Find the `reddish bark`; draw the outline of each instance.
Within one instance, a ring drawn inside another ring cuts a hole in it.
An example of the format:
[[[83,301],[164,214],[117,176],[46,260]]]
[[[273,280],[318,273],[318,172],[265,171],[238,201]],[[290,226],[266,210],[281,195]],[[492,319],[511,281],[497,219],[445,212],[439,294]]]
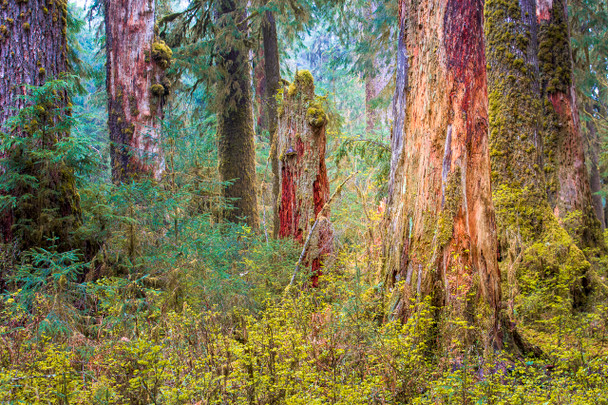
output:
[[[163,116],[163,107],[170,85],[164,74],[164,70],[170,65],[172,53],[170,49],[155,36],[155,1],[143,0],[130,0],[118,1],[104,0],[105,14],[107,63],[108,123],[110,132],[113,181],[122,182],[142,176],[160,179],[165,165],[160,142],[160,120]]]
[[[326,117],[321,107],[315,100],[313,79],[309,71],[301,71],[296,74],[295,82],[285,89],[282,110],[279,116],[276,144],[279,161],[281,194],[278,201],[279,222],[279,237],[291,237],[301,243],[306,239],[316,219],[319,218],[319,223],[311,239],[304,264],[311,267],[312,274],[311,283],[313,287],[317,287],[324,260],[333,250],[333,231],[329,218],[329,209],[325,206],[329,199],[329,185],[325,161],[326,139],[325,131]]]
[[[385,269],[388,286],[393,287],[398,280],[405,281],[402,289],[395,289],[391,308],[397,316],[411,316],[410,297],[420,302],[429,296],[436,307],[442,307],[445,316],[455,316],[477,326],[487,344],[501,347],[500,323],[500,272],[496,261],[497,245],[494,212],[491,198],[486,71],[482,20],[483,2],[479,0],[426,0],[421,2],[400,0],[402,31],[407,57],[400,57],[398,62],[396,106],[403,105],[402,89],[408,88],[405,111],[396,111],[395,124],[403,113],[404,126],[393,130],[393,153],[387,222]],[[452,330],[445,326],[443,340],[456,336],[466,345],[473,342],[470,332]],[[488,323],[480,325],[473,315],[478,307],[486,307],[491,317]],[[399,80],[404,71],[408,77]]]
[[[573,76],[573,65],[569,37],[569,29],[566,0],[542,0],[537,3],[537,17],[539,21],[539,62],[544,103],[544,116],[545,132],[544,153],[549,201],[556,215],[564,220],[566,229],[576,240],[581,249],[590,248],[605,252],[606,248],[601,229],[601,225],[595,213],[593,203],[588,175],[585,164],[584,148]],[[574,213],[577,215],[575,221],[569,216]]]

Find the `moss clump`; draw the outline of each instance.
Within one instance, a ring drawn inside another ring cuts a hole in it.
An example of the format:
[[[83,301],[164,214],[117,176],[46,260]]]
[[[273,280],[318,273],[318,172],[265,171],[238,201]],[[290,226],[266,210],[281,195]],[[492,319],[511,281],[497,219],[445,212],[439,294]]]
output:
[[[40,68],[39,70],[39,74],[41,75],[45,75],[46,73],[46,72],[45,68]]]
[[[160,67],[164,69],[168,68],[171,64],[173,53],[170,47],[166,45],[164,41],[153,42],[151,52],[152,58]]]
[[[314,94],[314,78],[309,70],[301,70],[296,73],[294,80],[294,82],[289,85],[287,93],[288,97],[293,97],[297,95],[306,94]]]
[[[22,26],[25,31],[29,31],[30,29],[30,24],[28,22],[24,22]]]
[[[0,25],[0,33],[6,36],[8,36],[8,30],[6,26],[4,25]]]
[[[314,103],[308,108],[306,117],[309,124],[310,125],[316,128],[319,128],[325,125],[327,121],[327,117],[322,107],[318,103]]]
[[[160,84],[156,83],[158,84],[153,84],[150,89],[151,93],[155,96],[159,97],[165,95],[165,87],[161,84]]]

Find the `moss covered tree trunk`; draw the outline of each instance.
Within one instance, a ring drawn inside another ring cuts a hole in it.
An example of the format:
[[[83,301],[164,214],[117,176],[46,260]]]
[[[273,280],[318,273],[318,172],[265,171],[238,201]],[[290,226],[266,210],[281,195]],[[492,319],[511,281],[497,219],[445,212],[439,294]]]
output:
[[[251,86],[252,77],[247,48],[244,39],[246,26],[243,22],[245,15],[244,2],[232,0],[221,0],[216,4],[219,27],[227,34],[226,40],[218,44],[217,68],[222,77],[222,86],[218,86],[218,123],[219,169],[221,181],[226,182],[222,194],[235,208],[227,212],[226,216],[229,221],[238,222],[245,218],[246,223],[254,229],[259,229],[260,224],[257,203],[257,192],[255,162],[255,151]]]
[[[317,286],[325,257],[333,251],[333,231],[329,217],[329,207],[324,208],[329,199],[329,185],[325,161],[326,141],[325,130],[327,119],[323,109],[315,98],[313,77],[308,70],[297,72],[294,83],[285,89],[278,125],[276,144],[279,162],[278,166],[280,175],[278,209],[280,220],[278,237],[293,238],[302,244],[306,241],[316,219],[320,221],[311,236],[305,263],[311,267],[313,288]]]
[[[425,301],[428,296],[431,303],[441,309],[438,314],[440,319],[459,319],[476,328],[461,328],[450,322],[439,322],[439,340],[446,343],[456,338],[465,345],[471,345],[478,337],[488,346],[502,344],[499,318],[501,298],[500,274],[497,262],[497,244],[493,204],[491,200],[486,71],[482,21],[483,17],[483,2],[478,0],[403,0],[399,3],[406,56],[399,49],[396,106],[402,105],[404,95],[399,92],[407,88],[407,100],[405,104],[404,127],[395,127],[392,140],[393,150],[387,217],[385,267],[387,285],[394,290],[389,309],[395,316],[408,317],[417,309],[409,303]],[[395,125],[400,122],[396,114]]]
[[[112,175],[115,182],[123,182],[142,177],[161,178],[165,165],[161,147],[160,120],[163,115],[163,105],[169,89],[169,83],[164,73],[171,63],[172,51],[155,35],[155,0],[128,0],[120,1],[104,0],[107,62],[108,125],[110,130]]]
[[[29,95],[26,86],[40,86],[49,80],[62,78],[62,74],[69,70],[67,59],[67,0],[57,0],[53,2],[40,0],[23,1],[4,1],[0,6],[0,130],[8,131],[7,120],[16,115],[28,105],[23,96]],[[16,199],[17,204],[0,212],[0,242],[18,242],[22,248],[53,244],[63,250],[73,248],[72,233],[81,223],[80,199],[75,187],[74,174],[62,163],[52,163],[36,154],[37,150],[19,150],[13,149],[2,156],[11,167],[0,168],[3,173],[11,171],[18,176],[32,176],[13,183],[12,189],[3,191]],[[53,151],[55,142],[67,134],[57,128],[62,114],[69,114],[67,94],[61,94],[53,96],[53,102],[40,107],[36,112],[37,116],[28,122],[22,123],[8,135],[16,137],[32,137],[34,132],[49,129],[49,137],[42,137],[33,147]],[[58,237],[57,241],[49,242],[50,237]]]
[[[569,233],[574,237],[581,248],[605,250],[600,223],[594,211],[588,176],[585,164],[584,149],[573,77],[573,65],[569,40],[570,36],[566,0],[538,0],[536,12],[539,23],[539,64],[540,68],[545,138],[544,147],[544,169],[547,174],[547,186],[549,201],[556,214],[563,222]]]
[[[272,185],[272,193],[273,201],[277,201],[279,194],[279,186],[278,157],[275,142],[278,121],[277,98],[280,87],[280,64],[276,23],[274,15],[270,10],[266,10],[265,16],[262,27],[264,47],[264,61],[266,83],[265,105],[268,122],[268,129],[270,134],[271,154],[271,164],[273,176]],[[273,236],[277,239],[279,232],[280,226],[278,209],[275,204],[273,208]]]
[[[537,293],[539,284],[552,289],[555,297],[564,298],[574,298],[576,303],[582,299],[580,279],[587,271],[589,264],[572,239],[560,224],[549,203],[546,191],[545,174],[542,165],[542,109],[537,52],[538,48],[538,25],[534,0],[487,0],[485,7],[485,26],[489,96],[490,149],[492,173],[493,197],[496,209],[499,240],[499,258],[507,272],[506,277],[509,301],[520,307],[516,311],[524,317],[550,315],[553,302],[549,297],[534,314],[525,311],[533,305],[525,305],[525,300]],[[577,292],[576,296],[571,296],[571,292]]]

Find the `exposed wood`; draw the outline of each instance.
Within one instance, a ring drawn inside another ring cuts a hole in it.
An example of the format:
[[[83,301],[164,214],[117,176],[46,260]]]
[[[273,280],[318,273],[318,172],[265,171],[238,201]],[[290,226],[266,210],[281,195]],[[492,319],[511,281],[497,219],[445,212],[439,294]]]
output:
[[[280,189],[280,196],[277,202],[280,220],[279,237],[294,239],[305,245],[305,265],[311,267],[313,288],[317,286],[325,257],[333,251],[333,231],[329,217],[329,211],[326,205],[329,200],[329,185],[325,161],[326,139],[325,129],[327,122],[327,118],[319,102],[315,99],[313,78],[309,71],[296,72],[294,83],[284,90],[276,137],[276,146],[279,157]]]

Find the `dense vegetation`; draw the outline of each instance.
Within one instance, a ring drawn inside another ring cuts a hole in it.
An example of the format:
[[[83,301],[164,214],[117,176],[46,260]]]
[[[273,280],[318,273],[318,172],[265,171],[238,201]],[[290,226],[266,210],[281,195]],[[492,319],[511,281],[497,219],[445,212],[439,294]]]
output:
[[[608,9],[597,0],[543,2],[502,0],[348,1],[299,0],[125,1],[8,0],[0,8],[0,403],[115,404],[399,404],[608,404],[608,250],[606,246],[608,163]]]

